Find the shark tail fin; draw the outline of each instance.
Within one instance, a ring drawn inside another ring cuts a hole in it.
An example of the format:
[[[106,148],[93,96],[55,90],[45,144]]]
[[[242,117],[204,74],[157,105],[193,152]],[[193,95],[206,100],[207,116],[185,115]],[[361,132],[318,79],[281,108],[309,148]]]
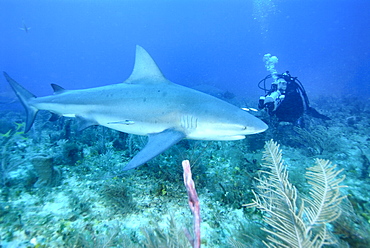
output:
[[[22,86],[19,84],[14,80],[5,72],[3,72],[4,75],[6,79],[12,88],[24,107],[26,111],[27,115],[25,132],[29,131],[33,123],[35,118],[38,111],[38,109],[28,103],[28,102],[37,97],[31,93]]]

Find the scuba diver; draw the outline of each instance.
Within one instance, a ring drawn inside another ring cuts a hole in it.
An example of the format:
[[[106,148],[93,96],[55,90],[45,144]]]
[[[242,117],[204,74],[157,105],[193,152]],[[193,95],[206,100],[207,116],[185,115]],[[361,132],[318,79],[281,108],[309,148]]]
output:
[[[292,77],[288,70],[285,73],[281,74],[274,73],[267,76],[259,82],[258,87],[265,91],[265,96],[260,96],[258,107],[260,109],[266,109],[268,114],[271,116],[276,116],[278,122],[288,122],[303,128],[305,125],[303,118],[304,113],[314,117],[326,120],[330,120],[330,118],[320,113],[310,106],[306,92],[301,82],[296,77]],[[266,89],[266,80],[270,78],[274,79],[270,90]],[[265,83],[263,87],[260,86],[262,82]]]

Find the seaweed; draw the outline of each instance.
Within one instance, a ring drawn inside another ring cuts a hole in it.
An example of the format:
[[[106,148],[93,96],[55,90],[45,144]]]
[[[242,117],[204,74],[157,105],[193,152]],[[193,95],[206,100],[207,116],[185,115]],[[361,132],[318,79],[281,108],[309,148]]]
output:
[[[0,183],[3,187],[5,186],[9,186],[9,173],[19,167],[24,161],[15,160],[11,152],[12,147],[16,145],[19,140],[23,140],[27,139],[25,136],[23,131],[19,131],[24,127],[24,123],[15,123],[17,128],[10,130],[4,134],[0,134],[1,159],[0,163]]]
[[[136,211],[136,204],[133,200],[132,194],[131,193],[129,189],[124,180],[113,178],[115,179],[108,180],[104,182],[102,188],[100,192],[104,198],[114,206],[115,212],[119,213],[124,215]]]
[[[161,228],[157,225],[156,225],[150,229],[148,228],[142,228],[141,231],[144,235],[145,239],[142,243],[144,248],[157,248],[161,247],[172,248],[186,248],[190,247],[189,242],[183,230],[176,224],[175,220],[172,215],[168,220],[167,228],[165,229]]]

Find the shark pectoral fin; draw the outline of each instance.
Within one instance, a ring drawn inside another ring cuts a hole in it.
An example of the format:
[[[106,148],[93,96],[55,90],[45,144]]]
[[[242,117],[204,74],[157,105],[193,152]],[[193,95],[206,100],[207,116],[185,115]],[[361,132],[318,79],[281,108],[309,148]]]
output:
[[[86,118],[80,116],[76,116],[76,118],[78,126],[78,131],[81,131],[91,126],[98,125],[99,125],[96,121],[92,120],[90,120]]]
[[[145,163],[163,152],[187,136],[182,132],[171,129],[168,129],[162,132],[153,134],[149,134],[149,138],[148,142],[144,148],[137,154],[135,156],[122,170],[128,170],[133,169]]]

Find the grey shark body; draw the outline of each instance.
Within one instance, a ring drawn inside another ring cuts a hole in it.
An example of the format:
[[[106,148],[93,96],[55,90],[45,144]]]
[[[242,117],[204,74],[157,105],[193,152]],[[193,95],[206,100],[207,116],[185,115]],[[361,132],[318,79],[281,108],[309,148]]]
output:
[[[165,78],[150,55],[141,47],[137,45],[135,64],[131,76],[123,83],[94,88],[79,90],[66,90],[59,86],[53,84],[54,94],[46,97],[36,97],[12,79],[4,72],[6,78],[26,109],[27,114],[26,131],[30,130],[38,110],[47,110],[58,115],[77,118],[82,129],[92,125],[100,125],[123,132],[139,135],[149,135],[148,144],[125,166],[124,170],[136,168],[164,151],[184,138],[198,140],[237,140],[245,138],[245,135],[260,133],[267,129],[267,125],[259,119],[235,106],[209,95],[171,82]]]

